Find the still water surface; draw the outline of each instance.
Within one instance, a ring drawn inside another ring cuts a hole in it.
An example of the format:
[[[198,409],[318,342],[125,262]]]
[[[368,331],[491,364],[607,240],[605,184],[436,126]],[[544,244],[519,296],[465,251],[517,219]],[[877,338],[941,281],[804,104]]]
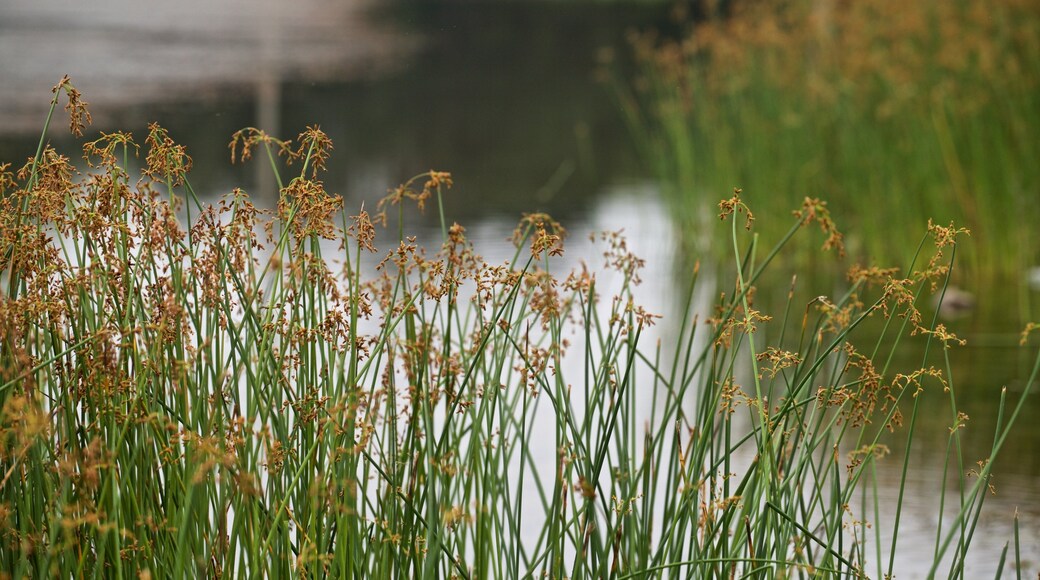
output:
[[[667,340],[685,281],[668,212],[640,166],[608,87],[596,80],[597,63],[611,53],[624,61],[626,30],[668,25],[664,8],[609,5],[426,3],[375,8],[362,2],[272,2],[220,2],[141,3],[123,0],[72,8],[57,0],[0,2],[0,159],[16,161],[33,153],[52,85],[67,72],[91,104],[98,130],[130,130],[141,136],[148,121],[158,121],[194,155],[196,187],[216,196],[242,185],[258,199],[273,199],[274,185],[252,166],[230,166],[225,145],[233,131],[251,125],[290,138],[310,124],[319,124],[336,144],[326,184],[345,197],[348,209],[381,198],[387,188],[429,168],[453,172],[457,185],[446,200],[448,218],[462,222],[488,261],[512,254],[504,239],[522,211],[548,211],[572,230],[575,241],[594,230],[624,228],[636,253],[649,261],[641,296],[649,308],[665,315],[657,331]],[[979,296],[979,308],[949,325],[970,344],[950,354],[959,405],[972,417],[964,439],[966,458],[982,457],[990,446],[1000,388],[1007,386],[1012,397],[1022,389],[1034,355],[1016,347],[1020,318],[1001,309],[1010,296]],[[1040,566],[1040,397],[1033,396],[998,465],[996,487],[975,537],[969,574],[990,572],[1009,536],[1012,513],[1019,510],[1028,571]],[[934,507],[950,423],[943,393],[928,394],[919,437],[910,452],[918,469],[907,483],[908,498],[901,533],[900,578],[919,577],[915,552],[931,554],[938,515]],[[836,285],[828,279],[800,281],[806,297],[832,293]],[[920,365],[921,351],[912,346],[901,353],[903,368]],[[891,472],[879,492],[894,501],[898,488],[897,474]],[[76,150],[56,126],[51,137],[60,147]],[[578,246],[567,259],[595,261]],[[1020,304],[1022,291],[1009,285],[1007,292]],[[900,460],[904,450],[897,447],[891,465]]]

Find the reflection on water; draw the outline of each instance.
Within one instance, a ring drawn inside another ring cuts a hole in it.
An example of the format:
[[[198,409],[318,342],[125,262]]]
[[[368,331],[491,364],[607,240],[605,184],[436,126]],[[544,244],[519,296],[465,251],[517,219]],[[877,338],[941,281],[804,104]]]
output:
[[[72,8],[57,0],[0,0],[0,159],[16,161],[32,153],[52,85],[67,72],[92,104],[98,130],[131,129],[140,137],[146,121],[158,120],[195,158],[195,187],[216,196],[242,184],[257,197],[272,196],[273,186],[255,166],[229,166],[226,144],[232,132],[251,124],[286,138],[317,122],[336,142],[327,185],[346,196],[348,209],[380,198],[387,188],[429,168],[453,171],[457,185],[446,200],[448,217],[462,222],[490,263],[503,260],[514,251],[504,241],[522,211],[547,210],[573,231],[566,259],[598,264],[598,257],[584,241],[589,230],[624,229],[636,253],[648,261],[640,296],[647,307],[666,316],[646,343],[671,340],[689,267],[676,267],[674,230],[652,188],[642,184],[621,119],[607,89],[593,79],[598,56],[606,46],[622,54],[624,30],[657,23],[663,9],[540,5],[427,5],[371,10],[363,2],[310,0],[290,4],[270,1],[140,3],[124,0]],[[971,418],[963,440],[965,458],[983,458],[991,445],[1001,386],[1016,396],[1033,362],[1030,354],[1015,347],[1018,313],[1002,312],[996,299],[950,327],[971,344],[949,352],[959,405]],[[974,570],[991,570],[1009,533],[1011,512],[1020,509],[1023,538],[1040,538],[1040,500],[1033,491],[1040,469],[1034,447],[1040,440],[1040,402],[1033,398],[998,463],[995,495],[975,535]],[[935,541],[935,491],[941,483],[950,417],[945,393],[927,392],[912,455],[913,464],[928,468],[908,481],[899,577],[916,577],[914,551],[928,552]],[[804,304],[818,294],[835,295],[834,281],[801,279],[794,304]],[[923,355],[917,342],[900,348],[893,369],[917,368]],[[769,288],[783,288],[774,301],[784,302],[792,271],[780,271],[774,281],[760,284],[759,294],[768,302]],[[894,502],[899,487],[895,469],[881,474],[878,493]],[[59,122],[51,137],[75,157],[75,144],[64,139]],[[1040,563],[1040,546],[1025,541],[1026,557]],[[889,466],[899,466],[905,450],[895,441]],[[717,289],[712,288],[697,304],[704,312]]]
[[[230,167],[226,145],[234,131],[252,125],[286,139],[317,123],[337,146],[326,182],[330,190],[355,200],[379,198],[387,188],[430,168],[453,171],[458,185],[448,203],[452,214],[464,219],[496,213],[512,218],[524,211],[547,210],[559,217],[576,214],[603,185],[638,172],[621,117],[607,87],[593,79],[600,52],[625,53],[625,30],[653,25],[663,12],[660,8],[497,5],[422,5],[364,10],[362,1],[342,3],[308,0],[290,9],[280,2],[191,3],[155,13],[148,3],[118,1],[98,9],[78,4],[80,13],[54,0],[37,4],[0,0],[0,49],[0,67],[6,72],[0,95],[0,158],[18,160],[35,150],[35,132],[43,125],[50,88],[66,72],[83,92],[96,118],[94,130],[131,130],[140,136],[148,122],[157,121],[193,154],[193,182],[216,195],[242,185],[257,198],[274,194],[262,165]],[[276,46],[269,47],[264,26],[275,26]],[[64,140],[63,123],[55,123],[51,139]],[[185,21],[177,16],[179,9],[195,16]],[[66,150],[77,157],[73,144],[64,143]]]
[[[0,2],[0,60],[6,81],[0,87],[0,125],[5,133],[38,131],[46,111],[47,91],[64,74],[69,74],[92,103],[99,123],[123,126],[128,120],[125,109],[167,103],[227,100],[227,95],[246,96],[267,82],[284,83],[315,82],[339,75],[359,76],[370,70],[386,67],[414,48],[414,42],[364,17],[364,0],[300,0],[291,2],[241,0],[158,2],[115,0],[92,3],[69,3],[61,0],[5,1]]]

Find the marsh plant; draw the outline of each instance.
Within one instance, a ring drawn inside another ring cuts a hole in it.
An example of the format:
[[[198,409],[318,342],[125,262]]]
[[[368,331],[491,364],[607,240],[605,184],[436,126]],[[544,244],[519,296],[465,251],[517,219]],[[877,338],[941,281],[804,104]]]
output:
[[[45,143],[21,168],[4,165],[0,209],[0,569],[5,577],[337,577],[578,578],[883,576],[899,571],[899,509],[878,500],[877,472],[896,471],[904,482],[913,465],[890,457],[880,437],[910,447],[922,389],[948,392],[950,491],[940,485],[936,500],[940,518],[934,549],[925,555],[935,574],[960,577],[991,481],[991,469],[1022,403],[1002,400],[989,455],[962,458],[958,441],[969,419],[957,409],[953,382],[944,366],[896,370],[889,363],[901,340],[924,340],[948,358],[958,339],[916,310],[918,294],[945,281],[960,230],[932,225],[919,268],[854,268],[845,293],[767,314],[755,308],[754,284],[787,242],[806,226],[821,227],[833,252],[843,243],[824,203],[806,198],[777,247],[761,252],[749,230],[754,218],[738,192],[718,206],[733,245],[735,281],[705,314],[685,310],[669,340],[645,341],[658,318],[636,304],[633,293],[642,265],[618,234],[601,234],[606,266],[559,273],[565,230],[546,214],[525,215],[514,233],[515,256],[503,264],[488,264],[475,253],[462,227],[441,219],[440,246],[426,249],[404,234],[387,250],[376,249],[376,228],[411,204],[436,206],[453,181],[445,172],[426,172],[394,190],[376,209],[347,212],[319,179],[333,146],[318,128],[310,128],[290,143],[249,128],[236,134],[230,148],[237,161],[258,157],[271,164],[282,192],[276,208],[260,211],[237,189],[215,205],[202,204],[190,179],[191,157],[161,127],[152,124],[141,145],[128,133],[105,134],[83,145],[83,172]],[[87,121],[79,94],[65,78],[54,93],[68,95],[74,133]],[[883,322],[885,341],[857,342],[857,327],[869,316]],[[896,512],[892,530],[871,526],[881,510]],[[140,177],[129,176],[126,165],[137,155],[145,157]],[[999,560],[1018,557],[1017,537]],[[691,298],[699,285],[697,268],[688,277]]]
[[[961,254],[969,271],[986,274],[1016,272],[1035,264],[1037,243],[1032,224],[1040,217],[1035,199],[1040,188],[1037,133],[1040,124],[1040,3],[1027,0],[996,0],[989,2],[868,0],[849,2],[826,0],[704,2],[704,9],[677,40],[646,34],[633,38],[642,73],[636,81],[616,83],[632,128],[658,175],[671,187],[677,213],[696,226],[701,208],[714,202],[715,193],[740,184],[763,211],[784,211],[804,196],[827,196],[838,213],[857,226],[861,234],[850,238],[850,253],[899,261],[929,218],[945,223],[953,220],[970,228],[976,241]],[[763,227],[783,232],[783,225],[769,224]]]

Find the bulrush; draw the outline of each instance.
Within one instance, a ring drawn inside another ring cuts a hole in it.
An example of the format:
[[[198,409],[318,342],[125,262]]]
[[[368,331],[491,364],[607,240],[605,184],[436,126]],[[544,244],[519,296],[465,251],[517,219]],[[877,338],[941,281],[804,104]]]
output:
[[[315,126],[290,143],[248,128],[232,137],[232,156],[268,162],[280,177],[295,167],[274,210],[260,210],[237,188],[215,204],[201,203],[190,180],[191,156],[155,123],[143,142],[144,170],[132,179],[124,163],[139,152],[130,133],[106,134],[84,145],[85,173],[44,143],[20,172],[0,165],[0,571],[8,577],[337,578],[624,578],[673,574],[691,577],[879,576],[896,568],[898,525],[879,533],[875,513],[903,508],[878,499],[878,481],[914,477],[909,454],[887,451],[910,445],[924,390],[953,390],[950,376],[930,365],[896,370],[893,355],[908,340],[956,345],[955,337],[924,319],[915,304],[922,290],[948,278],[958,229],[931,227],[935,257],[921,273],[862,266],[849,271],[847,294],[797,303],[793,282],[785,313],[756,311],[755,286],[789,237],[815,221],[838,252],[843,240],[823,202],[807,198],[790,223],[790,235],[766,254],[758,253],[748,204],[737,194],[719,206],[733,247],[733,285],[726,288],[706,325],[692,309],[664,319],[641,306],[634,291],[644,265],[618,232],[593,236],[604,248],[602,265],[581,263],[567,275],[564,228],[547,214],[525,214],[514,233],[512,259],[496,265],[481,260],[462,226],[441,219],[441,239],[429,247],[402,232],[391,248],[377,249],[376,226],[396,204],[440,202],[453,181],[447,172],[426,171],[391,191],[373,218],[363,207],[349,213],[320,180],[333,146]],[[1004,418],[987,456],[961,458],[960,436],[972,424],[954,403],[927,412],[949,415],[949,469],[979,459],[978,469],[951,494],[939,485],[935,550],[911,546],[910,556],[958,571],[968,551],[994,462],[1034,384],[1031,379]],[[67,77],[56,87],[69,96],[72,131],[79,133],[90,116]],[[859,332],[869,317],[884,319],[879,337]],[[699,266],[691,273],[689,305],[699,285]]]

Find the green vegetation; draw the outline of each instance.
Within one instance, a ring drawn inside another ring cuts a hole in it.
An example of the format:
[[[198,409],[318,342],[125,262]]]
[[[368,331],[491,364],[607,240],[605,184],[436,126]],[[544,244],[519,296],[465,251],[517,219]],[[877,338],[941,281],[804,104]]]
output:
[[[722,193],[738,185],[762,213],[782,212],[806,195],[828,198],[834,212],[854,224],[862,236],[849,240],[850,253],[897,264],[929,218],[944,224],[954,221],[969,228],[976,242],[962,254],[968,272],[990,274],[1018,273],[1038,262],[1035,224],[1040,216],[1040,147],[1040,3],[1010,0],[988,2],[871,0],[845,3],[816,0],[707,2],[708,12],[680,41],[663,41],[648,35],[635,41],[645,75],[620,93],[635,132],[658,175],[669,185],[674,205],[692,231],[702,228],[701,213]],[[778,223],[764,226],[780,235]]]
[[[187,175],[192,158],[157,124],[144,140],[145,167],[138,181],[123,169],[139,151],[130,134],[108,134],[83,146],[90,169],[81,175],[41,139],[39,151],[21,170],[0,169],[0,570],[11,577],[860,577],[865,570],[893,572],[900,545],[866,520],[879,521],[878,472],[896,471],[904,482],[915,466],[886,460],[882,438],[910,446],[920,409],[920,389],[948,390],[948,474],[956,484],[936,495],[939,520],[934,551],[934,572],[959,577],[985,500],[993,459],[1004,444],[1037,375],[1040,359],[1019,402],[1001,396],[999,420],[988,457],[964,457],[948,348],[958,340],[937,323],[924,320],[914,305],[921,293],[947,281],[959,231],[934,225],[907,271],[852,270],[844,296],[790,303],[772,318],[754,309],[754,284],[803,226],[822,227],[836,249],[842,242],[825,205],[807,198],[778,246],[759,249],[743,228],[753,217],[738,194],[720,204],[733,248],[735,282],[702,322],[688,306],[673,339],[656,345],[642,341],[656,318],[633,302],[641,265],[620,236],[603,233],[607,267],[617,284],[584,269],[558,273],[564,230],[547,215],[526,215],[515,232],[516,257],[504,265],[486,264],[441,212],[442,245],[429,256],[400,227],[396,248],[379,254],[374,247],[376,219],[363,209],[349,217],[319,179],[333,146],[316,127],[285,143],[252,128],[236,133],[232,158],[259,156],[270,165],[282,190],[277,208],[267,213],[254,207],[238,189],[216,206],[204,205]],[[402,203],[438,204],[451,176],[430,171],[399,187],[378,208],[401,219]],[[891,368],[891,359],[904,340],[921,340],[941,351],[939,367]],[[67,78],[54,89],[68,95],[74,133],[81,133],[86,109]],[[868,317],[882,323],[881,337],[861,345],[857,330]],[[689,277],[691,301],[698,284],[698,270]]]

